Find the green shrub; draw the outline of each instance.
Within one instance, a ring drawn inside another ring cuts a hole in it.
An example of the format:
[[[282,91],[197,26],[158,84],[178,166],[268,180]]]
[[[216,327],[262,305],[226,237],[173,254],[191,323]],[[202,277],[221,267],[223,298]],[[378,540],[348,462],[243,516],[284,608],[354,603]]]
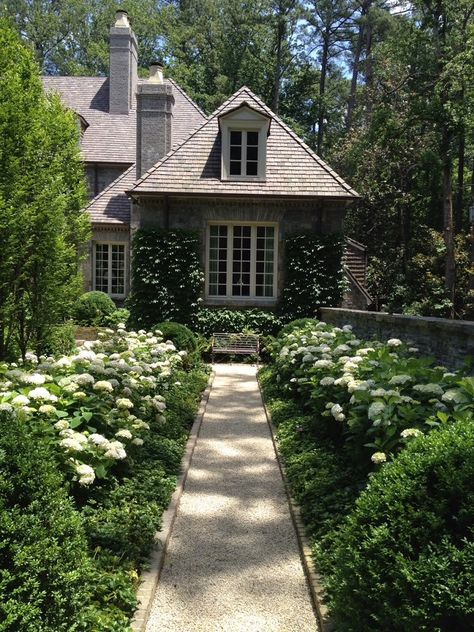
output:
[[[278,337],[280,338],[294,332],[299,329],[304,327],[309,324],[314,324],[317,322],[315,318],[300,318],[292,321],[284,325],[278,333]]]
[[[198,332],[208,337],[217,332],[232,333],[240,333],[246,331],[251,331],[263,335],[275,335],[281,326],[281,320],[274,312],[254,308],[241,310],[235,309],[221,309],[201,308],[198,313],[197,318],[196,328]]]
[[[0,413],[0,631],[45,632],[68,632],[77,628],[71,626],[91,600],[92,588],[91,576],[92,568],[88,555],[87,543],[80,514],[75,510],[67,494],[65,483],[48,448],[28,432],[25,424],[4,413]]]
[[[110,326],[116,326],[120,324],[126,325],[130,317],[130,311],[125,308],[119,308],[104,318],[104,324]]]
[[[92,291],[83,294],[76,303],[74,313],[75,320],[80,324],[88,326],[98,326],[106,323],[106,318],[116,311],[115,303],[112,300],[106,293],[98,291]]]
[[[57,356],[73,354],[77,346],[75,335],[76,328],[73,323],[65,323],[67,324],[56,325],[49,328],[40,348],[38,352],[48,355]]]
[[[332,610],[341,631],[360,632],[403,632],[410,630],[433,632],[467,632],[474,629],[474,604],[473,600],[474,570],[474,422],[467,414],[464,420],[414,440],[393,462],[386,465],[372,477],[367,489],[360,497],[355,509],[336,538],[335,549],[325,554],[333,568],[327,586]]]
[[[163,322],[156,325],[154,328],[161,331],[165,340],[171,340],[178,350],[183,350],[189,353],[193,353],[197,348],[197,339],[191,330],[184,325],[174,322]]]

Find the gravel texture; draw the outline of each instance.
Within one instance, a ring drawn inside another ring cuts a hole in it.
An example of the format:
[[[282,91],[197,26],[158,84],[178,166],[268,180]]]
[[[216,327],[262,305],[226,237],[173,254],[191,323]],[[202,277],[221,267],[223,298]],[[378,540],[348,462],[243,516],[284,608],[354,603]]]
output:
[[[317,626],[301,562],[295,533],[255,375],[256,371],[251,365],[214,365],[216,375],[171,537],[160,581],[147,625],[146,632],[238,632],[316,632]]]

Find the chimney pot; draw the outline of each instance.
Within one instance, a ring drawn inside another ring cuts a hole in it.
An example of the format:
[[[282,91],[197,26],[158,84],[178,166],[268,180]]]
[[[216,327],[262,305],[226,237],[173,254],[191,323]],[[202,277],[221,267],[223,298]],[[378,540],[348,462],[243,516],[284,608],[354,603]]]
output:
[[[130,28],[130,25],[128,17],[128,12],[125,10],[120,9],[116,11],[116,20],[114,26],[117,28]]]
[[[160,62],[153,62],[150,66],[149,79],[149,83],[159,84],[163,84],[163,64]]]

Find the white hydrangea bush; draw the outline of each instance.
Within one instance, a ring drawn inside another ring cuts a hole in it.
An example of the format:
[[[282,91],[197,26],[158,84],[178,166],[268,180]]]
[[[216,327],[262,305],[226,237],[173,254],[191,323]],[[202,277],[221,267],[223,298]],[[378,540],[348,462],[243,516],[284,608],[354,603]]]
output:
[[[116,331],[108,329],[100,333],[97,341],[87,342],[72,356],[65,356],[58,359],[27,354],[26,363],[5,364],[0,367],[0,412],[14,417],[20,422],[27,422],[54,442],[74,480],[82,486],[90,486],[97,477],[103,478],[115,464],[127,459],[129,454],[143,445],[151,422],[166,423],[166,391],[171,383],[176,384],[173,372],[181,367],[185,352],[178,352],[172,343],[164,341],[161,332],[129,331],[120,325]]]
[[[278,386],[297,397],[316,419],[327,418],[327,424],[337,423],[341,433],[359,453],[364,453],[373,463],[380,464],[409,441],[436,426],[456,419],[457,414],[474,411],[474,378],[462,377],[461,372],[452,372],[441,366],[434,366],[429,358],[420,357],[417,349],[398,339],[362,341],[352,332],[351,326],[338,327],[315,321],[278,339],[272,350]]]

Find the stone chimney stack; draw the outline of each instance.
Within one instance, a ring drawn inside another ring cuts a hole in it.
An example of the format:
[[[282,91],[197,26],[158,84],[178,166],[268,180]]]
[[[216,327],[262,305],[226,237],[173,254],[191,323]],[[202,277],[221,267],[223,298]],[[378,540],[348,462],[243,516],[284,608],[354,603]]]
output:
[[[117,9],[115,23],[110,29],[110,81],[109,112],[115,114],[128,114],[130,110],[134,108],[134,102],[137,84],[137,41],[129,23],[127,11]]]
[[[137,95],[137,177],[140,177],[157,162],[171,150],[172,122],[174,99],[172,86],[163,82],[163,67],[161,63],[153,63],[150,67],[150,78],[138,86]]]

